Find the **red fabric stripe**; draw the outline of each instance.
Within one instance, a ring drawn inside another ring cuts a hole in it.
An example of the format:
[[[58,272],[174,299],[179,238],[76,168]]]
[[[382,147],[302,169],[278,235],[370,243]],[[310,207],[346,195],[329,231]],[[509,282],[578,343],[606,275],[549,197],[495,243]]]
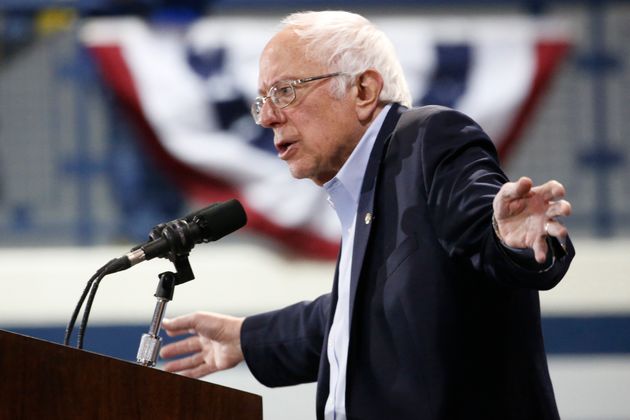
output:
[[[559,41],[540,41],[535,45],[537,61],[535,73],[532,85],[529,94],[523,103],[515,117],[504,139],[497,147],[500,158],[503,162],[507,158],[521,136],[525,126],[529,122],[535,108],[551,80],[557,68],[568,51],[570,46],[569,42]]]

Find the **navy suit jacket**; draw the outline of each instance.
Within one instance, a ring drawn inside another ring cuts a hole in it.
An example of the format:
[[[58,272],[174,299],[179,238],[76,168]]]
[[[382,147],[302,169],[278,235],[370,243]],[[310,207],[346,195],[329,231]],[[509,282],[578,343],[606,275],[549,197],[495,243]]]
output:
[[[491,222],[493,198],[507,178],[500,168],[494,146],[482,129],[465,115],[443,107],[431,106],[408,110],[395,104],[390,110],[375,143],[364,178],[357,216],[351,284],[351,323],[347,375],[346,410],[348,419],[513,419],[559,419],[548,371],[541,330],[538,291],[554,287],[564,275],[575,252],[569,240],[567,254],[549,255],[547,263],[538,266],[532,256],[513,253],[501,246],[493,231]],[[330,384],[326,345],[336,301],[337,275],[331,292],[311,302],[303,302],[275,311],[246,318],[241,335],[245,360],[255,377],[266,386],[282,386],[318,380],[317,417],[321,419]]]

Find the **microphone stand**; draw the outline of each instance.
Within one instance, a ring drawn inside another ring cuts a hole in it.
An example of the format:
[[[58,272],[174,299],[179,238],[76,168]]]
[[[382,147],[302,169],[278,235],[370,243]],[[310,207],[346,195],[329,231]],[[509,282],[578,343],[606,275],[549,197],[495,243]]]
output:
[[[176,272],[167,271],[159,274],[159,281],[155,295],[157,300],[152,319],[148,332],[142,335],[137,355],[137,363],[144,366],[154,367],[158,357],[162,339],[159,335],[167,303],[173,299],[175,286],[194,279],[194,275],[191,268],[188,258],[188,253],[181,255],[176,255],[171,259],[175,266]]]

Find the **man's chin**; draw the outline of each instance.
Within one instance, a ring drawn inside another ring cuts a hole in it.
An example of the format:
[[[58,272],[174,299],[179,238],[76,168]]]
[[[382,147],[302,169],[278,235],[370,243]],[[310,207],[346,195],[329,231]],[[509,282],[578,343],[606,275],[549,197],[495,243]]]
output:
[[[309,179],[321,187],[326,181],[321,181],[314,175],[312,171],[311,171],[306,168],[295,165],[289,164],[289,170],[293,178],[298,179]]]
[[[297,162],[287,162],[288,167],[290,172],[293,178],[300,179],[308,178],[309,174],[307,170]]]

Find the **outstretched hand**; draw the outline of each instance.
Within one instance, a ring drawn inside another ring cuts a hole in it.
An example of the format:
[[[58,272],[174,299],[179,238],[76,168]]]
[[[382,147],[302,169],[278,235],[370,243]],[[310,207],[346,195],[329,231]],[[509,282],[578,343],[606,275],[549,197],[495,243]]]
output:
[[[558,217],[571,215],[571,204],[564,199],[565,191],[564,187],[556,181],[549,181],[539,186],[533,186],[532,180],[526,177],[521,177],[518,181],[505,183],[493,200],[493,208],[499,236],[505,245],[516,248],[532,248],[537,261],[542,264],[546,259],[548,248],[546,237],[551,236],[556,237],[564,247],[568,232],[565,226],[558,221]]]
[[[163,321],[163,327],[169,336],[177,336],[185,334],[193,334],[191,336],[167,345],[161,349],[160,356],[165,359],[174,357],[185,356],[179,359],[167,362],[164,366],[164,370],[181,374],[188,377],[199,378],[214,372],[234,367],[244,359],[240,343],[240,336],[241,328],[244,318],[240,318],[205,312],[197,312]]]

